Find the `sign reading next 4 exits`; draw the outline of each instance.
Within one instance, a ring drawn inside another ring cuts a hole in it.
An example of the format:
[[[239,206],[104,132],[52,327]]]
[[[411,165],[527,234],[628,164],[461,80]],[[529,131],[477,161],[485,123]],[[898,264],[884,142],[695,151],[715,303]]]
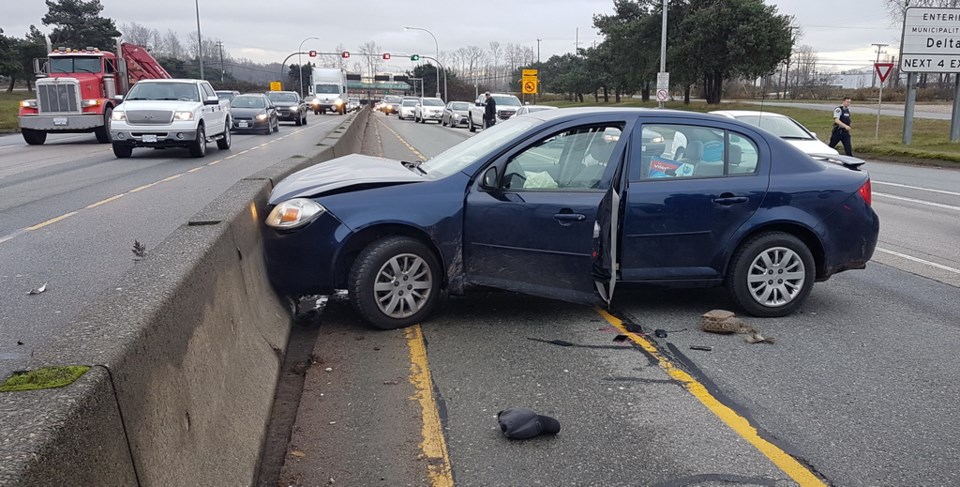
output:
[[[906,9],[904,18],[900,67],[903,72],[960,73],[960,9],[911,7]]]

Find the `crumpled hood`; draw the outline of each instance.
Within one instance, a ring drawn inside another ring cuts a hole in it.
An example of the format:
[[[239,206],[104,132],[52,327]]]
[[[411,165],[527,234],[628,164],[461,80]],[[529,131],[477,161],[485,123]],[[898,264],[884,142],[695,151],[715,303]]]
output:
[[[269,204],[274,205],[293,198],[317,196],[330,191],[354,186],[376,184],[387,185],[401,183],[421,182],[425,180],[422,175],[418,174],[402,165],[400,161],[357,154],[351,154],[312,166],[292,174],[278,183],[271,194]]]

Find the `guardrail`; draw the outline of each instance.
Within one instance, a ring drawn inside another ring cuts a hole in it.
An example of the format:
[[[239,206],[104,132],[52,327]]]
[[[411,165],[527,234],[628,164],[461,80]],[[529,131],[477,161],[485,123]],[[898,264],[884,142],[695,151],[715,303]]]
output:
[[[0,392],[0,485],[248,485],[254,483],[290,327],[290,307],[269,288],[262,256],[261,233],[267,200],[274,183],[296,170],[359,150],[370,109],[352,113],[308,157],[288,159],[235,184],[162,242],[116,284],[80,313],[78,319],[18,367],[28,369],[56,366],[90,366],[90,370],[66,387],[16,392]]]

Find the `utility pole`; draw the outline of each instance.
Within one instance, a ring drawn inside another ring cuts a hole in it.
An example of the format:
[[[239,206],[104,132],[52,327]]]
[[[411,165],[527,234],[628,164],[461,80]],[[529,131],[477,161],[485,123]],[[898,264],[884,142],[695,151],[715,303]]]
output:
[[[872,43],[871,45],[877,47],[877,54],[875,63],[879,63],[879,59],[881,48],[888,46],[890,44],[882,43]],[[871,88],[875,88],[876,86],[877,76],[876,69],[874,69],[874,73],[873,75]]]
[[[663,0],[662,9],[662,23],[661,42],[661,46],[660,73],[666,73],[665,62],[666,62],[667,38],[668,10],[668,4],[667,0]],[[658,100],[658,108],[664,108],[664,102]]]
[[[537,37],[537,91],[539,91],[541,86],[540,72],[541,68],[540,63],[540,46],[542,39]],[[537,93],[533,94],[534,104],[538,103],[537,102]]]
[[[221,76],[220,78],[221,84],[224,80],[224,75],[225,71],[224,67],[223,46],[223,45],[222,41],[218,40],[217,43],[219,48],[220,54],[220,58]]]
[[[204,69],[203,58],[202,41],[200,21],[199,6],[199,0],[195,0],[196,12],[197,27],[198,33],[198,53],[200,73],[200,79],[204,79]]]

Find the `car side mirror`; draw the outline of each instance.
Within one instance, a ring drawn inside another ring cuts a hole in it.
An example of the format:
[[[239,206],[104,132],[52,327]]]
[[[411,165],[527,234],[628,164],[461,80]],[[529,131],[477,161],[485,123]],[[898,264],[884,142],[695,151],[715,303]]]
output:
[[[122,103],[124,98],[124,96],[122,95],[115,95],[113,98],[114,102],[118,105]]]
[[[815,138],[817,138],[817,136],[816,132],[810,132],[810,135]]]
[[[478,102],[475,103],[475,105],[479,107],[480,106],[482,106],[482,103],[478,101]]]
[[[496,167],[490,167],[484,172],[481,183],[480,187],[482,189],[490,191],[498,189],[498,175]]]
[[[204,101],[204,105],[217,105],[221,102],[220,101],[219,97],[215,96],[209,96],[211,97],[207,97]]]

